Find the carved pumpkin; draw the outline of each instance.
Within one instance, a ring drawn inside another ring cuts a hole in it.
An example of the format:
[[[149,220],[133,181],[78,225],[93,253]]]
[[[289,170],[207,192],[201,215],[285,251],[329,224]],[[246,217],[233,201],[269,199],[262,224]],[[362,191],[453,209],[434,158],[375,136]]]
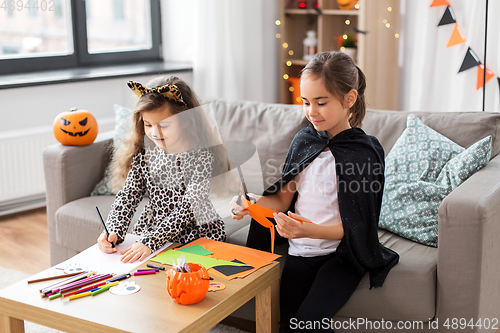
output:
[[[98,132],[98,127],[97,122],[91,113],[85,110],[78,110],[74,108],[67,112],[61,112],[55,119],[53,125],[53,131],[56,138],[62,145],[73,145],[78,146],[91,144],[97,136]]]
[[[206,269],[201,265],[194,263],[187,263],[193,272],[187,273],[178,272],[174,269],[170,269],[167,273],[167,281],[166,279],[167,290],[172,299],[176,302],[185,305],[194,304],[200,302],[205,296],[209,288],[209,275]]]
[[[337,6],[342,10],[350,10],[354,9],[355,4],[359,1],[357,0],[337,0]]]

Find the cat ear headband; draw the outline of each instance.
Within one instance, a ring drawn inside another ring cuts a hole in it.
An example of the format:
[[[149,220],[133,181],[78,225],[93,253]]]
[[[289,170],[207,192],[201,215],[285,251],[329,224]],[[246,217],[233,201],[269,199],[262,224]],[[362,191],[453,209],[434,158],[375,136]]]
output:
[[[159,94],[166,98],[174,101],[182,105],[187,107],[187,105],[184,101],[178,87],[173,84],[169,84],[155,88],[151,89],[146,87],[140,83],[134,81],[126,82],[128,86],[139,98],[146,94],[151,93]]]

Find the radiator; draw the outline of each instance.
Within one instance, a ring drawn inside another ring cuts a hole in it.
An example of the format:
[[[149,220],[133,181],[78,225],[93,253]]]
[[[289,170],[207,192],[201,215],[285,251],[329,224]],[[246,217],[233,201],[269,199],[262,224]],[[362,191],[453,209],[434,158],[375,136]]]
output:
[[[44,206],[45,202],[45,186],[43,169],[42,152],[48,146],[57,142],[53,135],[52,128],[47,127],[0,133],[0,154],[1,158],[0,167],[0,215],[10,214],[25,209],[30,209]]]
[[[16,131],[0,132],[0,216],[45,206],[45,186],[42,153],[44,149],[50,145],[58,143],[53,134],[52,127],[41,127]],[[114,118],[99,122],[99,132],[108,131],[114,129]]]

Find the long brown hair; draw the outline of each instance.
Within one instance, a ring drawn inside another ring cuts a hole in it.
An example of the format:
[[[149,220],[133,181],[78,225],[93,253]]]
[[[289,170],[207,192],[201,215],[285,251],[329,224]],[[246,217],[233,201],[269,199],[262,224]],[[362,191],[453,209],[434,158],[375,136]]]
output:
[[[114,155],[111,162],[113,179],[112,184],[112,188],[115,193],[123,187],[125,180],[130,169],[133,157],[147,145],[154,146],[154,143],[145,135],[144,124],[142,113],[165,108],[175,115],[181,115],[180,121],[188,124],[185,128],[186,137],[195,145],[200,144],[204,147],[208,147],[214,154],[215,159],[214,164],[214,169],[221,173],[220,170],[229,171],[229,164],[225,148],[216,139],[210,125],[208,120],[200,108],[200,104],[194,92],[187,83],[175,76],[167,76],[154,79],[145,85],[149,88],[155,88],[169,84],[177,86],[186,105],[182,105],[157,93],[148,93],[139,98],[136,104],[132,117],[130,127],[130,135],[125,141],[117,150]],[[190,112],[182,112],[190,109]]]
[[[364,94],[366,86],[366,77],[362,71],[347,54],[340,52],[323,52],[315,55],[301,71],[301,78],[307,76],[311,76],[318,79],[322,79],[326,88],[331,94],[335,96],[344,104],[344,96],[353,89],[359,92],[355,103],[350,109],[350,113],[349,122],[352,127],[361,127],[364,118],[366,113],[366,103]]]

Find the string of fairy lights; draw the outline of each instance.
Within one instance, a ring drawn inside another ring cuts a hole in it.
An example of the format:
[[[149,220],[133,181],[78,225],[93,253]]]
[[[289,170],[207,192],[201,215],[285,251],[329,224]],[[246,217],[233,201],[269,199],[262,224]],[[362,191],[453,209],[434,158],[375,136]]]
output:
[[[382,21],[383,25],[388,29],[391,30],[394,35],[394,38],[399,39],[400,35],[394,28],[389,19],[390,18],[384,18]],[[288,55],[291,57],[295,55],[295,50],[289,49],[289,45],[286,41],[281,44],[284,49],[288,49]],[[346,40],[350,37],[347,33],[345,33],[338,37],[334,37],[334,39],[339,38]],[[286,67],[291,67],[294,63],[293,59],[285,61]],[[349,17],[343,22],[347,27],[351,26],[352,22]],[[393,8],[389,5],[386,9],[386,14],[389,14],[393,12]],[[288,80],[290,77],[288,73],[283,73],[283,80]],[[281,26],[282,22],[278,19],[275,20],[276,26]],[[276,33],[275,37],[280,40],[282,36],[281,33]],[[289,87],[289,91],[292,92],[296,89],[292,85]],[[359,8],[359,4],[355,3],[354,7],[357,11]],[[360,31],[356,28],[354,28],[355,31],[366,34],[367,32]],[[341,46],[339,50],[344,51],[344,46]],[[299,61],[299,65],[303,65],[303,63]],[[301,102],[301,100],[297,100],[297,102]],[[298,6],[301,8],[306,8],[302,7]],[[297,62],[297,60],[294,61]],[[300,99],[300,97],[297,98]]]

